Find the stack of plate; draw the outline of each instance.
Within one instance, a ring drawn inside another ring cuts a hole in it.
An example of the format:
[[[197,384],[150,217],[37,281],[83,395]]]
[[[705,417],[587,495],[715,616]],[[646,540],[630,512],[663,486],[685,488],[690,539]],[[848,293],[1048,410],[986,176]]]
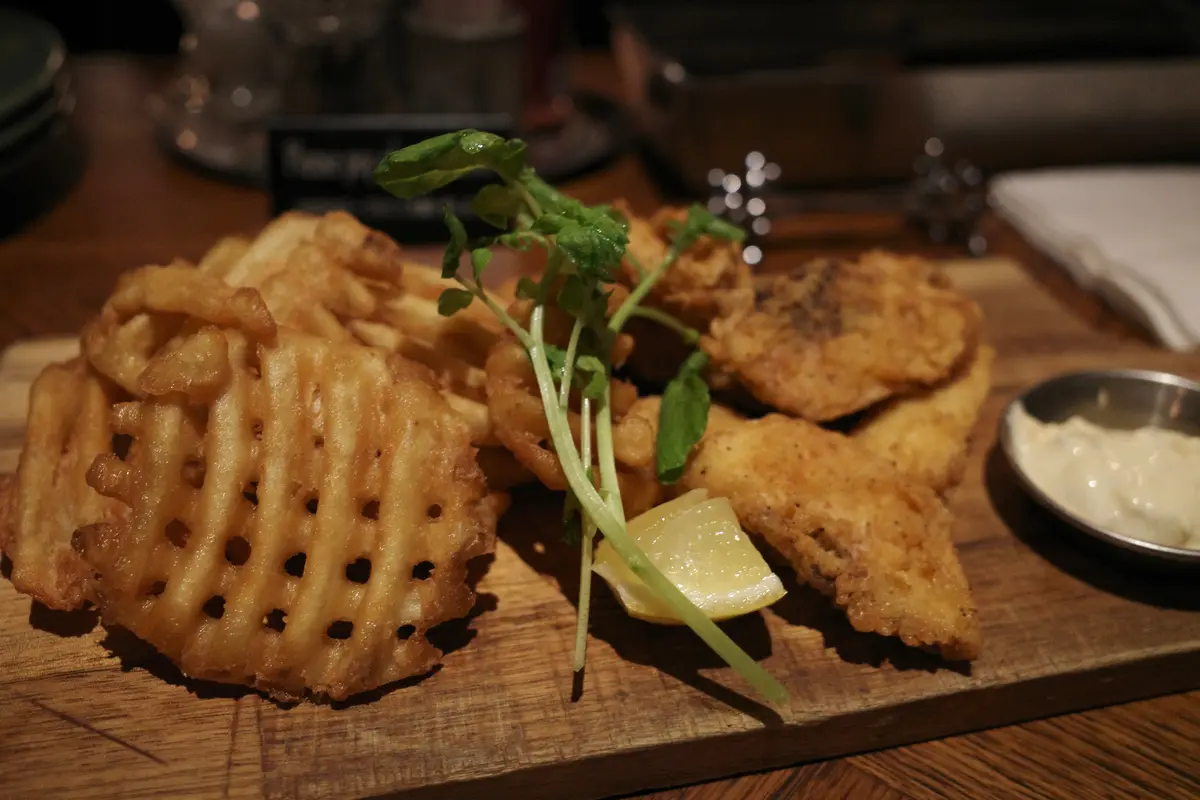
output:
[[[53,27],[38,18],[12,10],[0,8],[0,188],[0,236],[11,233],[42,214],[60,200],[80,175],[84,159],[83,145],[72,121],[74,102],[65,68],[66,50],[60,35]]]

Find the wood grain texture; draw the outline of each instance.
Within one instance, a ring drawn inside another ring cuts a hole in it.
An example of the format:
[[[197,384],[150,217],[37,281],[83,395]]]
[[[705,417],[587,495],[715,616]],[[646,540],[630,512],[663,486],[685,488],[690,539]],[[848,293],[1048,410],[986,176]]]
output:
[[[218,797],[309,796],[341,786],[347,795],[374,794],[378,778],[460,765],[463,754],[441,751],[435,764],[418,767],[403,749],[445,715],[449,725],[470,726],[435,688],[474,651],[505,636],[488,617],[501,612],[545,626],[540,636],[502,645],[506,652],[523,645],[538,650],[542,664],[566,670],[561,641],[571,615],[572,580],[557,588],[565,554],[551,547],[544,554],[528,534],[508,537],[526,595],[496,597],[497,609],[481,615],[477,640],[451,655],[446,670],[424,684],[390,694],[379,710],[331,730],[309,726],[303,713],[286,726],[276,716],[289,714],[252,695],[190,683],[135,641],[97,631],[89,615],[59,615],[32,606],[0,581],[0,797]],[[1200,691],[758,774],[747,774],[790,745],[771,742],[703,763],[705,752],[663,749],[629,756],[603,768],[634,774],[643,789],[686,783],[689,775],[742,775],[658,794],[670,798],[978,798],[1197,797],[1200,771]],[[218,236],[256,231],[267,219],[267,201],[260,192],[213,182],[158,154],[142,103],[167,75],[166,63],[107,56],[76,60],[75,82],[91,165],[71,197],[21,235],[0,242],[0,348],[31,335],[72,334],[97,307],[124,268],[199,255]],[[1018,496],[1002,492],[981,503],[958,497],[971,577],[990,545],[973,544],[980,524],[1012,524],[1025,538],[1007,542],[1012,573],[1027,596],[988,610],[984,625],[1030,647],[1054,632],[1095,655],[1112,638],[1139,631],[1142,610],[1162,624],[1178,617],[1197,603],[1193,590],[1131,578],[1056,540],[1064,531]],[[1006,310],[998,391],[988,407],[989,426],[1005,399],[1036,376],[1070,367],[1078,361],[1191,367],[1194,361],[1143,349],[1145,335],[1066,280],[1060,269],[994,218],[986,224],[993,251],[1016,256],[1043,294],[1021,277],[958,274],[990,297],[989,311]],[[609,607],[597,632],[611,641],[595,648],[675,669],[679,679],[633,663],[626,670],[656,675],[645,695],[645,683],[621,685],[625,670],[608,679],[590,675],[589,692],[601,683],[606,705],[579,712],[564,707],[560,683],[522,681],[523,713],[489,704],[493,720],[510,728],[483,738],[488,752],[518,756],[537,739],[514,725],[586,713],[597,748],[627,741],[625,715],[646,695],[669,705],[655,722],[664,739],[686,736],[694,726],[677,723],[673,698],[715,671],[678,668],[699,651],[694,644],[625,619]],[[805,697],[839,697],[846,686],[863,687],[863,672],[908,685],[911,672],[869,666],[889,653],[857,638],[822,604],[794,596],[779,610],[816,624],[805,645],[772,645],[776,657],[796,664],[787,679],[807,686]],[[822,215],[785,219],[790,241],[767,252],[766,267],[784,267],[795,258],[882,246],[942,254],[892,215]],[[1095,704],[1093,683],[1110,681],[1111,699],[1171,691],[1196,672],[1192,653],[1180,652],[1123,673],[1042,685],[1049,701],[1025,698],[1021,717]],[[567,187],[590,203],[624,195],[643,214],[664,199],[635,158],[622,157],[604,171]],[[552,780],[543,774],[509,792],[534,798],[553,785],[564,796],[591,796],[613,785]],[[602,57],[577,60],[576,79],[595,90],[611,90],[611,65]],[[0,397],[0,430],[13,431],[23,420],[23,389]],[[988,448],[980,442],[970,466],[976,480],[987,474]],[[876,728],[863,724],[855,731],[871,748],[885,745]],[[738,625],[734,634],[761,647],[762,630]],[[926,714],[962,714],[952,695]],[[814,665],[832,659],[849,677],[831,678]],[[425,697],[415,710],[397,699],[417,692]],[[381,755],[374,757],[339,758],[348,747]],[[1020,632],[1023,618],[1052,630]],[[0,447],[12,463],[14,433]],[[1003,651],[991,650],[988,655],[1016,668]],[[304,763],[329,777],[303,777]],[[495,690],[486,681],[471,693],[485,696]],[[768,635],[782,621],[768,611]],[[680,716],[696,712],[693,701],[678,708]],[[1098,596],[1101,610],[1080,614]],[[1017,701],[993,694],[991,706]],[[576,745],[551,741],[564,754]],[[918,718],[914,736],[930,728]],[[804,758],[801,747],[782,758]],[[1105,619],[1114,605],[1125,612]]]
[[[1071,545],[1059,525],[1023,497],[993,443],[1002,407],[1027,384],[1066,369],[1118,364],[1198,374],[1195,360],[1135,346],[1116,346],[1062,314],[1013,262],[995,260],[950,266],[955,281],[985,307],[989,338],[998,348],[994,390],[986,406],[964,484],[953,497],[956,542],[976,597],[986,641],[984,657],[967,669],[951,667],[888,639],[859,634],[822,598],[798,585],[768,612],[728,623],[729,633],[790,687],[791,705],[775,710],[760,706],[688,631],[653,627],[627,618],[604,589],[593,607],[593,643],[583,699],[572,703],[570,670],[577,555],[557,539],[556,506],[538,491],[522,495],[502,524],[499,551],[480,587],[484,595],[471,629],[451,638],[444,669],[424,680],[341,707],[306,705],[284,708],[237,690],[190,682],[132,637],[91,628],[91,615],[52,615],[0,585],[0,710],[31,719],[0,753],[0,764],[37,780],[7,784],[20,795],[46,790],[100,797],[163,789],[253,797],[370,796],[400,791],[432,796],[450,786],[468,795],[595,797],[901,744],[1200,685],[1200,591],[1185,582],[1135,577]],[[71,341],[18,345],[0,360],[0,397],[17,398],[40,364],[71,352]],[[872,760],[855,776],[839,774],[821,780],[860,782],[885,795],[888,782]],[[19,441],[20,410],[3,409],[0,441]],[[71,751],[96,758],[70,773],[51,768]],[[914,770],[898,790],[909,794],[929,777]]]

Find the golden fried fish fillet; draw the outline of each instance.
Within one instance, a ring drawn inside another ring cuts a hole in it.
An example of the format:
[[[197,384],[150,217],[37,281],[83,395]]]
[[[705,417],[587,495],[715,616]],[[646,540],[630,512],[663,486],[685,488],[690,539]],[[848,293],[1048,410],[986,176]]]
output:
[[[749,298],[753,292],[750,268],[741,258],[741,244],[702,237],[693,247],[683,254],[655,285],[643,303],[666,311],[702,333],[706,332],[731,293]],[[695,348],[675,332],[657,322],[634,317],[628,320],[624,329],[636,343],[626,365],[629,373],[645,383],[664,385],[674,376],[679,366]],[[613,204],[629,221],[629,242],[618,279],[630,288],[638,283],[644,270],[651,270],[664,260],[670,247],[670,226],[687,218],[687,208],[665,206],[648,219],[636,216],[623,200]]]
[[[113,452],[113,431],[109,423],[109,410],[116,392],[80,358],[68,363],[47,365],[32,385],[25,441],[16,475],[9,479],[0,502],[0,546],[12,562],[11,580],[15,588],[56,610],[80,609],[91,596],[91,571],[72,546],[72,536],[82,525],[119,520],[124,514],[124,505],[101,496],[86,484],[86,474],[96,456]]]
[[[856,412],[897,393],[939,383],[974,351],[982,318],[977,304],[954,291],[931,263],[923,260],[872,252],[855,261],[827,259],[809,261],[787,274],[757,276],[751,299],[738,291],[726,294],[726,313],[714,321],[703,343],[717,370],[730,374],[759,401],[782,412],[814,421],[828,421]]]
[[[801,420],[773,414],[720,432],[703,443],[680,483],[684,489],[705,488],[713,495],[728,497],[745,529],[760,535],[791,562],[801,580],[833,598],[857,630],[897,636],[909,645],[937,649],[949,660],[978,658],[982,640],[970,589],[951,540],[952,516],[930,488],[897,472],[895,468],[849,438]]]
[[[923,394],[895,398],[870,415],[851,432],[851,437],[875,454],[892,462],[902,473],[922,482],[941,493],[961,481],[972,431],[991,386],[991,368],[996,352],[990,345],[980,345],[972,358],[951,380]]]
[[[737,427],[745,419],[739,412],[715,402],[710,405],[704,437],[709,438],[729,429]],[[653,436],[657,437],[658,427],[662,398],[658,395],[646,395],[638,398],[628,411],[628,417],[639,417],[647,421],[652,428]]]
[[[679,258],[651,290],[646,302],[669,312],[697,329],[704,330],[721,309],[721,293],[732,291],[752,292],[751,269],[741,257],[741,243],[727,242],[703,236]],[[624,201],[617,201],[613,206],[625,215],[629,223],[626,257],[622,262],[621,281],[632,287],[640,281],[642,271],[651,271],[666,258],[671,245],[671,227],[686,220],[688,212],[686,207],[663,207],[648,220],[635,215]]]
[[[438,623],[467,614],[475,599],[467,580],[467,560],[493,549],[497,505],[486,489],[465,424],[440,396],[425,368],[370,347],[337,343],[282,328],[271,341],[255,340],[240,330],[210,325],[169,343],[154,359],[167,366],[156,383],[168,391],[112,407],[112,428],[134,440],[127,459],[102,454],[87,473],[90,486],[129,507],[126,519],[85,527],[78,536],[85,561],[95,570],[95,597],[106,622],[123,626],[150,643],[193,677],[253,686],[285,699],[310,693],[340,699],[427,670],[440,656],[424,634]]]

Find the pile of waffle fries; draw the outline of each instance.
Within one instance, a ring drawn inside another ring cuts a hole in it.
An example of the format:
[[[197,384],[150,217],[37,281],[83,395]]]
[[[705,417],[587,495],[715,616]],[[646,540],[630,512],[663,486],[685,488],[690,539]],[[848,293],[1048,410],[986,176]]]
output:
[[[17,473],[0,488],[0,544],[12,560],[12,584],[49,607],[68,611],[94,602],[107,624],[124,626],[157,648],[193,677],[250,685],[283,699],[317,696],[339,699],[428,670],[440,655],[424,636],[435,625],[467,614],[474,602],[466,562],[492,550],[505,488],[532,478],[495,440],[485,396],[484,362],[500,331],[484,314],[441,318],[435,298],[450,281],[405,259],[395,242],[340,212],[322,217],[290,213],[273,220],[256,239],[224,238],[195,265],[181,261],[129,271],[81,335],[81,357],[47,367],[32,387],[27,438]]]

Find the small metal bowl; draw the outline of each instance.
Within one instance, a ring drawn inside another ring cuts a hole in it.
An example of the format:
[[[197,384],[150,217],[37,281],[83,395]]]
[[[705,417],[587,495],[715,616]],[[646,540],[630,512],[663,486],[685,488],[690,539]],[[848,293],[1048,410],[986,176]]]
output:
[[[1200,551],[1151,543],[1093,525],[1070,512],[1032,482],[1017,457],[1013,440],[1012,419],[1015,410],[1023,406],[1026,412],[1042,422],[1062,422],[1077,415],[1099,426],[1122,430],[1151,426],[1176,431],[1193,436],[1200,436],[1200,383],[1170,373],[1132,370],[1105,370],[1068,373],[1033,386],[1010,404],[1001,418],[999,436],[1001,447],[1024,489],[1040,504],[1081,532],[1106,545],[1117,548],[1146,566],[1200,567]]]

